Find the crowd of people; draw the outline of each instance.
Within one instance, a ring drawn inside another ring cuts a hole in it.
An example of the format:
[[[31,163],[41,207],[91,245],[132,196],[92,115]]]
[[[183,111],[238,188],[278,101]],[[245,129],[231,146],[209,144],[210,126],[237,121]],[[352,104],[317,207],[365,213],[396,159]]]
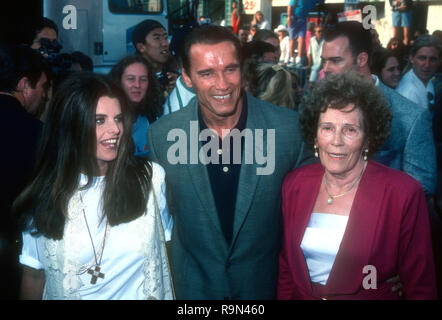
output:
[[[184,28],[169,43],[166,28],[156,21],[147,19],[136,26],[131,36],[136,52],[121,59],[106,76],[93,73],[91,59],[79,52],[69,54],[69,64],[60,73],[52,50],[57,47],[57,26],[45,17],[35,24],[25,45],[0,45],[0,106],[5,123],[2,129],[8,139],[2,160],[3,178],[9,185],[1,204],[0,281],[4,285],[0,298],[45,299],[428,299],[437,299],[441,288],[442,240],[440,218],[442,210],[442,111],[441,42],[437,35],[424,34],[413,40],[408,31],[398,29],[386,49],[376,41],[376,34],[357,21],[308,23],[307,15],[319,1],[289,1],[287,24],[273,30],[261,11],[255,13],[250,28],[245,27],[236,1],[232,1],[232,29],[205,23]],[[304,85],[299,68],[308,70],[308,80]],[[402,20],[410,17],[401,13],[410,7],[396,6]],[[374,267],[377,272],[367,275],[366,266]]]

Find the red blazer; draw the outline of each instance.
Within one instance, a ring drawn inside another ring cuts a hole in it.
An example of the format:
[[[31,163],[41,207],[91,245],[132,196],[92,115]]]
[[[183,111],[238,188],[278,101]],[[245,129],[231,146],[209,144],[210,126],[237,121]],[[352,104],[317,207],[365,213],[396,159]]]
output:
[[[282,189],[282,203],[284,230],[283,246],[279,258],[278,299],[399,299],[398,294],[391,291],[392,284],[385,281],[399,273],[405,299],[437,299],[435,272],[430,235],[429,219],[424,193],[419,183],[408,175],[397,170],[391,169],[375,162],[369,161],[358,187],[341,244],[327,282],[325,286],[310,281],[307,265],[300,245],[311,215],[324,171],[323,167],[319,164],[308,165],[291,172],[285,178]],[[372,271],[363,273],[363,268],[368,265],[376,267],[377,289],[364,289],[363,284],[364,277],[375,275]]]

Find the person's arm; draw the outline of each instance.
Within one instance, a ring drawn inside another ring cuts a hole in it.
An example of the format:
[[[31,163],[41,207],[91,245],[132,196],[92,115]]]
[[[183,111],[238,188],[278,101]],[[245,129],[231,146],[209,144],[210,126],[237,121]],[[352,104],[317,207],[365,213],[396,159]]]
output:
[[[426,205],[426,200],[421,188],[417,186],[405,205],[401,221],[398,254],[398,264],[400,279],[403,286],[403,291],[406,299],[437,299],[436,280],[432,246],[431,242],[429,217]]]
[[[436,184],[437,171],[436,166],[436,155],[432,130],[432,125],[431,116],[428,111],[424,110],[415,120],[409,133],[404,150],[402,164],[402,171],[410,175],[421,183],[426,195],[434,195]]]
[[[158,157],[156,156],[155,149],[153,144],[152,135],[152,126],[149,126],[148,129],[147,133],[146,142],[148,146],[149,153],[148,154],[148,159],[154,162],[159,163],[158,161]]]
[[[22,278],[20,298],[22,300],[42,300],[43,291],[45,283],[45,275],[43,270],[39,270],[35,269],[22,265],[22,271],[23,269]]]
[[[307,69],[311,68],[313,64],[312,57],[312,41],[310,41],[307,57],[308,58],[308,62]]]
[[[167,72],[168,82],[166,89],[169,95],[172,92],[176,85],[177,77],[178,79],[178,74],[174,72]]]
[[[288,183],[284,182],[282,188],[282,207],[283,229],[283,233],[282,248],[279,255],[279,265],[277,287],[277,300],[291,300],[294,298],[295,286],[292,276],[292,270],[288,262],[288,253],[287,249],[288,245],[288,241],[291,241],[292,237],[292,233],[287,234],[287,231],[289,231],[289,227],[287,224],[287,217],[290,213],[287,204],[291,196],[289,191],[287,187]]]

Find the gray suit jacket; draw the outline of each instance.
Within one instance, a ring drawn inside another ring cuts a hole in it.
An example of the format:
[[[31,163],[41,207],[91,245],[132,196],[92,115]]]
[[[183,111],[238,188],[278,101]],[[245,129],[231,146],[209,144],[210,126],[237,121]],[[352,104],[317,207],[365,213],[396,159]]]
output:
[[[168,133],[177,128],[185,132],[189,142],[186,147],[188,163],[191,156],[190,121],[198,121],[198,104],[196,99],[192,100],[187,107],[160,119],[148,128],[148,143],[151,159],[162,165],[165,169],[169,197],[168,202],[170,211],[174,218],[174,227],[172,239],[171,262],[177,299],[275,299],[281,232],[281,220],[280,195],[283,178],[292,169],[311,161],[313,155],[305,146],[298,128],[296,112],[261,101],[247,95],[248,109],[246,129],[264,129],[264,150],[270,134],[266,129],[275,129],[275,171],[268,175],[257,175],[258,164],[244,164],[243,156],[239,180],[234,218],[232,243],[228,245],[222,232],[213,196],[206,166],[202,164],[171,164],[168,158],[168,150],[176,141],[167,141]]]
[[[375,160],[389,167],[400,170],[408,174],[420,182],[426,194],[434,194],[436,183],[436,157],[432,129],[432,123],[430,113],[383,84],[380,82],[379,86],[383,91],[389,103],[390,109],[393,115],[392,126],[390,136],[379,152],[372,158]]]

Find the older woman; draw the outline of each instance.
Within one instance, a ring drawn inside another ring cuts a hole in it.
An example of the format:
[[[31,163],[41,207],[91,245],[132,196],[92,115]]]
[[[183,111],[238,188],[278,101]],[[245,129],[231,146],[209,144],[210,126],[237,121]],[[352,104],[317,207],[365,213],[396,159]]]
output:
[[[400,62],[398,58],[393,51],[386,49],[381,48],[374,52],[372,60],[371,70],[384,84],[393,89],[397,87],[401,78],[401,67]]]
[[[163,103],[164,98],[161,92],[160,86],[151,65],[140,55],[130,55],[119,61],[112,69],[110,73],[111,78],[122,87],[128,99],[134,118],[134,122],[132,135],[135,145],[135,155],[145,157],[148,153],[146,142],[147,127],[163,114]]]
[[[382,96],[374,86],[359,74],[348,72],[318,83],[306,100],[300,114],[300,122],[306,141],[313,146],[320,163],[306,166],[288,174],[283,184],[282,201],[284,228],[283,248],[280,254],[280,264],[278,284],[278,299],[398,299],[400,295],[392,290],[393,284],[389,280],[399,275],[403,286],[404,297],[408,299],[436,299],[435,277],[428,216],[424,193],[419,183],[411,177],[401,172],[386,167],[368,159],[383,143],[388,136],[392,117]]]
[[[171,218],[166,205],[164,171],[160,166],[135,157],[132,152],[131,130],[132,122],[123,92],[103,76],[80,72],[64,82],[57,92],[50,106],[47,125],[44,129],[34,179],[14,203],[14,212],[20,216],[25,230],[23,234],[23,246],[20,261],[24,268],[22,286],[22,298],[37,299],[169,299],[173,297],[164,239],[170,237]]]

